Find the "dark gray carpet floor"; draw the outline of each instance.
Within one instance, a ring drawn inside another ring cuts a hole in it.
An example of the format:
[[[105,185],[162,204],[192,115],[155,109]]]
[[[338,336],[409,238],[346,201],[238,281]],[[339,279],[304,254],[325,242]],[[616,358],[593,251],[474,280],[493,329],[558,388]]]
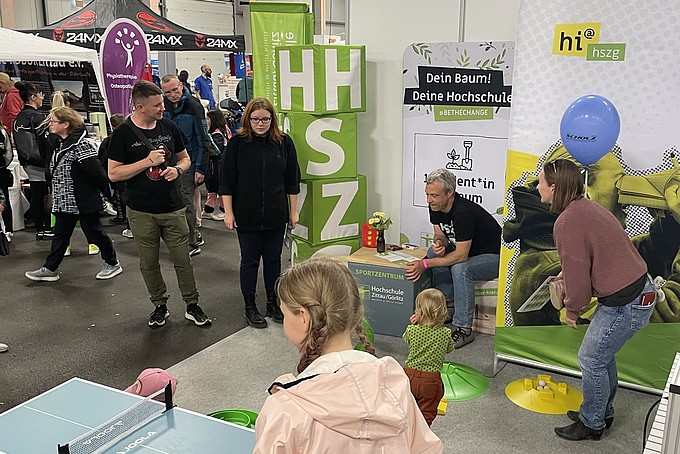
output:
[[[50,241],[36,241],[32,228],[15,233],[10,257],[0,257],[0,341],[10,345],[10,351],[0,354],[0,413],[72,377],[76,376],[121,389],[132,383],[140,371],[148,367],[167,368],[237,331],[245,326],[238,280],[239,250],[235,232],[229,232],[221,221],[203,220],[202,231],[206,244],[193,262],[203,310],[214,320],[211,327],[199,327],[184,319],[184,304],[180,297],[173,268],[164,246],[161,251],[162,270],[171,296],[168,306],[170,314],[165,327],[151,330],[147,324],[149,314],[153,310],[140,272],[134,241],[121,236],[122,226],[108,226],[107,218],[101,218],[112,239],[125,272],[111,280],[99,281],[94,278],[103,263],[99,255],[88,257],[86,241],[80,229],[76,229],[72,242],[73,255],[65,258],[61,266],[61,279],[56,283],[33,282],[24,277],[24,272],[42,267],[50,246]],[[263,296],[258,304],[264,306]],[[284,267],[287,255],[284,251]]]

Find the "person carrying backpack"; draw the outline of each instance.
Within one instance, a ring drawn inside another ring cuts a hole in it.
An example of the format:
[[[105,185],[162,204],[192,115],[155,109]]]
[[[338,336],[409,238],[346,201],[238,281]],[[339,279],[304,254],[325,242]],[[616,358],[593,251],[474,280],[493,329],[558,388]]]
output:
[[[218,195],[219,187],[219,171],[222,158],[222,154],[228,141],[232,135],[228,124],[224,114],[218,109],[214,109],[207,112],[207,121],[211,143],[208,171],[208,176],[205,181],[208,194],[207,199],[200,217],[220,221],[224,220],[224,210],[222,204],[221,199]]]
[[[13,159],[13,150],[11,144],[9,133],[0,120],[0,196],[2,196],[5,203],[4,209],[2,212],[2,218],[4,225],[5,232],[9,241],[13,233],[13,221],[9,193],[9,188],[13,186],[13,177],[11,172],[8,168]]]
[[[30,203],[31,207],[31,212],[35,227],[37,240],[50,239],[54,236],[51,230],[49,218],[45,212],[45,201],[48,194],[48,186],[46,174],[46,160],[45,123],[46,115],[38,110],[42,107],[44,95],[33,83],[20,81],[15,84],[24,103],[24,108],[17,116],[12,126],[13,136],[20,163],[28,176],[31,193]]]

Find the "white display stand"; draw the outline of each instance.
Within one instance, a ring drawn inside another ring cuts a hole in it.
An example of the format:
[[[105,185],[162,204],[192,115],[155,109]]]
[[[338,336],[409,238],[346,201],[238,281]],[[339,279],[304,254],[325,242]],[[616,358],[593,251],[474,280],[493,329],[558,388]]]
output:
[[[649,433],[643,454],[673,454],[677,453],[680,446],[680,435],[678,426],[680,419],[680,375],[680,353],[677,353],[670,371],[668,380],[658,407],[650,433]]]
[[[21,179],[27,179],[27,175],[23,171],[19,163],[15,152],[14,159],[7,168],[12,172],[13,178],[13,186],[9,188],[9,199],[12,209],[13,231],[21,230],[25,228],[24,218],[24,214],[30,207],[30,203],[24,195],[21,189]]]
[[[233,77],[229,77],[225,83],[219,83],[217,86],[217,97],[216,101],[218,102],[228,98],[236,100],[236,90],[238,83],[240,79]]]
[[[217,87],[217,101],[219,104],[219,101],[229,98],[233,93],[229,90],[229,86],[225,84],[219,84]]]

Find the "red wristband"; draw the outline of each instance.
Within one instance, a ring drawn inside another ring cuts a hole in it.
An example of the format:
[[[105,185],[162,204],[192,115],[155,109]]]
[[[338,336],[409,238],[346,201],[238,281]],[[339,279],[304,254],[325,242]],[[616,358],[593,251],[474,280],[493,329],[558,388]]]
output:
[[[429,266],[427,260],[428,259],[422,259],[422,262],[425,269],[429,268]]]

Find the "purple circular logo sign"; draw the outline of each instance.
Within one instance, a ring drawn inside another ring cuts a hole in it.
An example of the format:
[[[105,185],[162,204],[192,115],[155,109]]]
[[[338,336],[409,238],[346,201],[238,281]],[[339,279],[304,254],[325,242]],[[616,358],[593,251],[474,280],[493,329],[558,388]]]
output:
[[[126,115],[132,111],[131,99],[131,91],[135,83],[142,79],[142,75],[149,58],[149,49],[145,34],[137,24],[128,19],[118,19],[110,24],[103,35],[100,53],[106,97],[111,114],[119,113]]]

